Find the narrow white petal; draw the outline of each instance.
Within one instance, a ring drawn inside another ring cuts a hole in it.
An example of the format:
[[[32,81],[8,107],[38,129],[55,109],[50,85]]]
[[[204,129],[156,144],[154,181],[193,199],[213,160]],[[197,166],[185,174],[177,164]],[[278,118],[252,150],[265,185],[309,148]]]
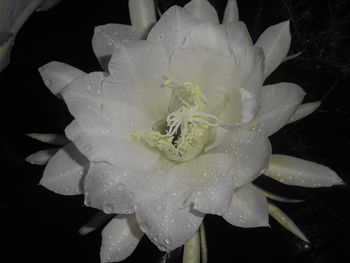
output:
[[[299,52],[285,57],[282,62],[286,62],[295,58],[296,58],[301,55],[302,51]]]
[[[256,186],[255,187],[257,188],[268,198],[272,200],[278,201],[280,202],[293,203],[297,203],[305,201],[306,200],[295,199],[287,198],[268,191],[262,189]]]
[[[45,84],[53,94],[58,96],[64,87],[65,87],[73,81],[78,78],[87,74],[82,71],[65,63],[53,61],[39,68],[39,72]]]
[[[185,5],[183,8],[193,16],[197,18],[201,21],[203,22],[208,21],[215,24],[219,24],[219,19],[216,11],[214,7],[206,0],[192,0],[192,1]]]
[[[111,220],[111,219],[116,216],[113,214],[105,214],[104,212],[100,211],[95,215],[79,229],[79,234],[84,235],[86,235],[92,232],[98,228],[99,227],[105,224]]]
[[[147,29],[151,26],[156,22],[156,15],[155,11],[154,0],[129,0],[129,10],[131,23],[134,27],[142,29]]]
[[[224,24],[237,21],[239,20],[239,13],[237,4],[236,0],[228,0],[227,3],[225,10],[223,19],[222,24]]]
[[[184,247],[183,258],[183,263],[200,263],[201,258],[200,251],[200,238],[199,231],[197,231],[192,238],[188,241],[186,243]]]
[[[39,165],[43,165],[47,164],[47,163],[58,150],[58,148],[54,148],[52,149],[48,149],[39,151],[28,156],[25,160],[30,163],[33,164]]]
[[[47,134],[35,133],[31,133],[26,135],[29,137],[45,143],[62,146],[67,144],[70,143],[70,142],[67,137],[63,134]]]
[[[287,123],[291,123],[301,119],[311,114],[321,105],[321,101],[318,101],[314,102],[302,104],[301,104],[290,118]]]
[[[233,225],[240,227],[252,227],[269,226],[268,219],[268,210],[266,197],[262,194],[260,190],[256,188],[251,184],[248,184],[240,188],[236,189],[233,195],[231,205],[226,214],[222,215],[224,219]]]
[[[289,119],[300,105],[304,97],[305,93],[298,85],[291,83],[276,83],[278,84],[268,85],[263,87],[261,101],[261,109],[256,118],[253,125],[255,125],[266,132],[266,135],[269,136],[277,131],[283,127],[287,123]]]
[[[290,48],[291,38],[289,24],[289,20],[281,23],[271,26],[264,31],[255,44],[255,46],[261,47],[263,49],[265,56],[265,77],[269,76],[271,72],[273,72],[280,64],[286,56]]]
[[[326,166],[305,160],[294,157],[283,155],[273,155],[268,169],[264,171],[264,174],[282,183],[290,185],[294,185],[308,187],[327,187],[339,184],[343,184],[342,179],[332,170]]]
[[[102,263],[111,262],[117,262],[121,261],[130,256],[137,246],[139,242],[143,235],[143,233],[140,229],[134,215],[116,215],[107,225],[102,232],[102,242],[100,254],[101,260]]]
[[[306,242],[310,243],[310,242],[303,233],[291,219],[281,210],[276,206],[271,204],[268,204],[268,206],[269,214],[285,228],[289,231],[291,232],[302,240]]]
[[[82,179],[85,174],[87,169],[88,163],[87,159],[77,150],[73,143],[71,143],[64,147],[59,150],[49,161],[44,171],[43,177],[41,179],[39,183],[48,189],[56,193],[63,195],[76,195],[82,193]]]

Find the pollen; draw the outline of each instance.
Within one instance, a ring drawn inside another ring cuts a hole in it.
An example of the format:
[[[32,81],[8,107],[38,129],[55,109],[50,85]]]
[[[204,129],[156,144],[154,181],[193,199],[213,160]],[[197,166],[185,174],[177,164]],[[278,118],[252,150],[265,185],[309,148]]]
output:
[[[171,76],[167,74],[161,88],[171,88],[172,94],[168,109],[168,114],[165,120],[163,120],[165,128],[162,130],[155,130],[145,133],[137,132],[128,136],[129,140],[136,140],[145,144],[152,148],[161,152],[168,158],[173,161],[182,162],[190,160],[201,152],[207,142],[209,129],[220,125],[219,119],[215,116],[207,112],[207,105],[206,98],[199,86],[189,82],[180,83]]]

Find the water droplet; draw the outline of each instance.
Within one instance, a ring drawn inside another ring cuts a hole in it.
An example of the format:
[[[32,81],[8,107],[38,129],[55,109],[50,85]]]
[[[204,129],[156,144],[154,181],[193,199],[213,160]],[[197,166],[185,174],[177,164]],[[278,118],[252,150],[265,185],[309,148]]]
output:
[[[113,213],[114,209],[114,208],[113,204],[106,204],[104,205],[103,206],[103,210],[106,214],[110,214]]]
[[[88,144],[84,146],[83,149],[84,152],[88,152],[91,151],[92,148],[91,145]]]
[[[159,204],[159,205],[156,206],[156,210],[157,212],[161,212],[163,210],[163,206]]]
[[[167,245],[170,245],[171,243],[171,239],[168,237],[166,237],[164,241]]]
[[[118,183],[117,186],[117,190],[119,191],[123,191],[125,189],[125,185],[122,183]]]
[[[140,225],[140,228],[143,232],[147,233],[149,231],[149,227],[147,223],[146,222],[142,222]]]
[[[158,236],[154,236],[153,239],[154,242],[157,242],[159,240]]]
[[[89,84],[87,87],[86,85],[86,90],[89,91],[93,90],[92,89],[92,88]]]
[[[162,251],[165,251],[166,250],[165,246],[161,245],[157,247],[159,248],[158,249]]]

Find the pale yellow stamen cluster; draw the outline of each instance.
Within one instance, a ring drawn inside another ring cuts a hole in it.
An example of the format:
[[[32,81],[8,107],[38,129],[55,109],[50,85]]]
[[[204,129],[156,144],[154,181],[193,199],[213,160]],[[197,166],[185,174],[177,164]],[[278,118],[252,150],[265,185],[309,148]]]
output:
[[[164,124],[160,130],[154,130],[150,132],[144,133],[137,132],[128,137],[131,139],[136,139],[145,143],[153,148],[157,149],[167,156],[171,160],[181,162],[191,159],[201,152],[207,140],[209,127],[214,127],[219,125],[220,121],[214,116],[206,112],[207,108],[206,99],[199,86],[189,82],[180,84],[169,75],[165,75],[165,80],[162,86],[164,88],[171,88],[173,93],[169,104],[169,113],[167,117],[163,122]]]

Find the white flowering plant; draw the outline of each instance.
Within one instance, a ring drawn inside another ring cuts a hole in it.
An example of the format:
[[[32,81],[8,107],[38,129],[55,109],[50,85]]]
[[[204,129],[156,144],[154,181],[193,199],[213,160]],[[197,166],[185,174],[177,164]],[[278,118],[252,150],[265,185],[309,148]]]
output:
[[[27,157],[30,163],[46,165],[40,184],[53,192],[64,195],[84,195],[85,205],[102,211],[80,230],[83,235],[93,230],[99,225],[108,221],[102,232],[101,262],[116,262],[124,260],[133,252],[144,234],[162,251],[168,252],[184,245],[184,263],[207,261],[203,220],[206,213],[220,216],[232,225],[244,228],[269,226],[269,214],[289,230],[307,243],[307,238],[288,216],[267,200],[292,201],[259,188],[252,182],[260,176],[267,176],[284,184],[308,187],[326,187],[344,183],[333,170],[320,164],[281,154],[273,154],[268,137],[287,124],[298,120],[312,113],[321,103],[315,102],[302,104],[305,93],[297,84],[285,82],[264,86],[265,79],[287,58],[291,40],[288,20],[267,28],[254,44],[244,23],[240,21],[236,1],[229,0],[221,23],[214,8],[207,0],[192,0],[183,7],[172,6],[157,19],[153,0],[129,0],[131,25],[111,24],[96,27],[92,41],[93,49],[104,71],[87,73],[61,62],[51,62],[38,69],[49,90],[64,101],[74,119],[65,130],[65,135],[47,134],[28,134],[33,138],[63,147],[40,151]]]

